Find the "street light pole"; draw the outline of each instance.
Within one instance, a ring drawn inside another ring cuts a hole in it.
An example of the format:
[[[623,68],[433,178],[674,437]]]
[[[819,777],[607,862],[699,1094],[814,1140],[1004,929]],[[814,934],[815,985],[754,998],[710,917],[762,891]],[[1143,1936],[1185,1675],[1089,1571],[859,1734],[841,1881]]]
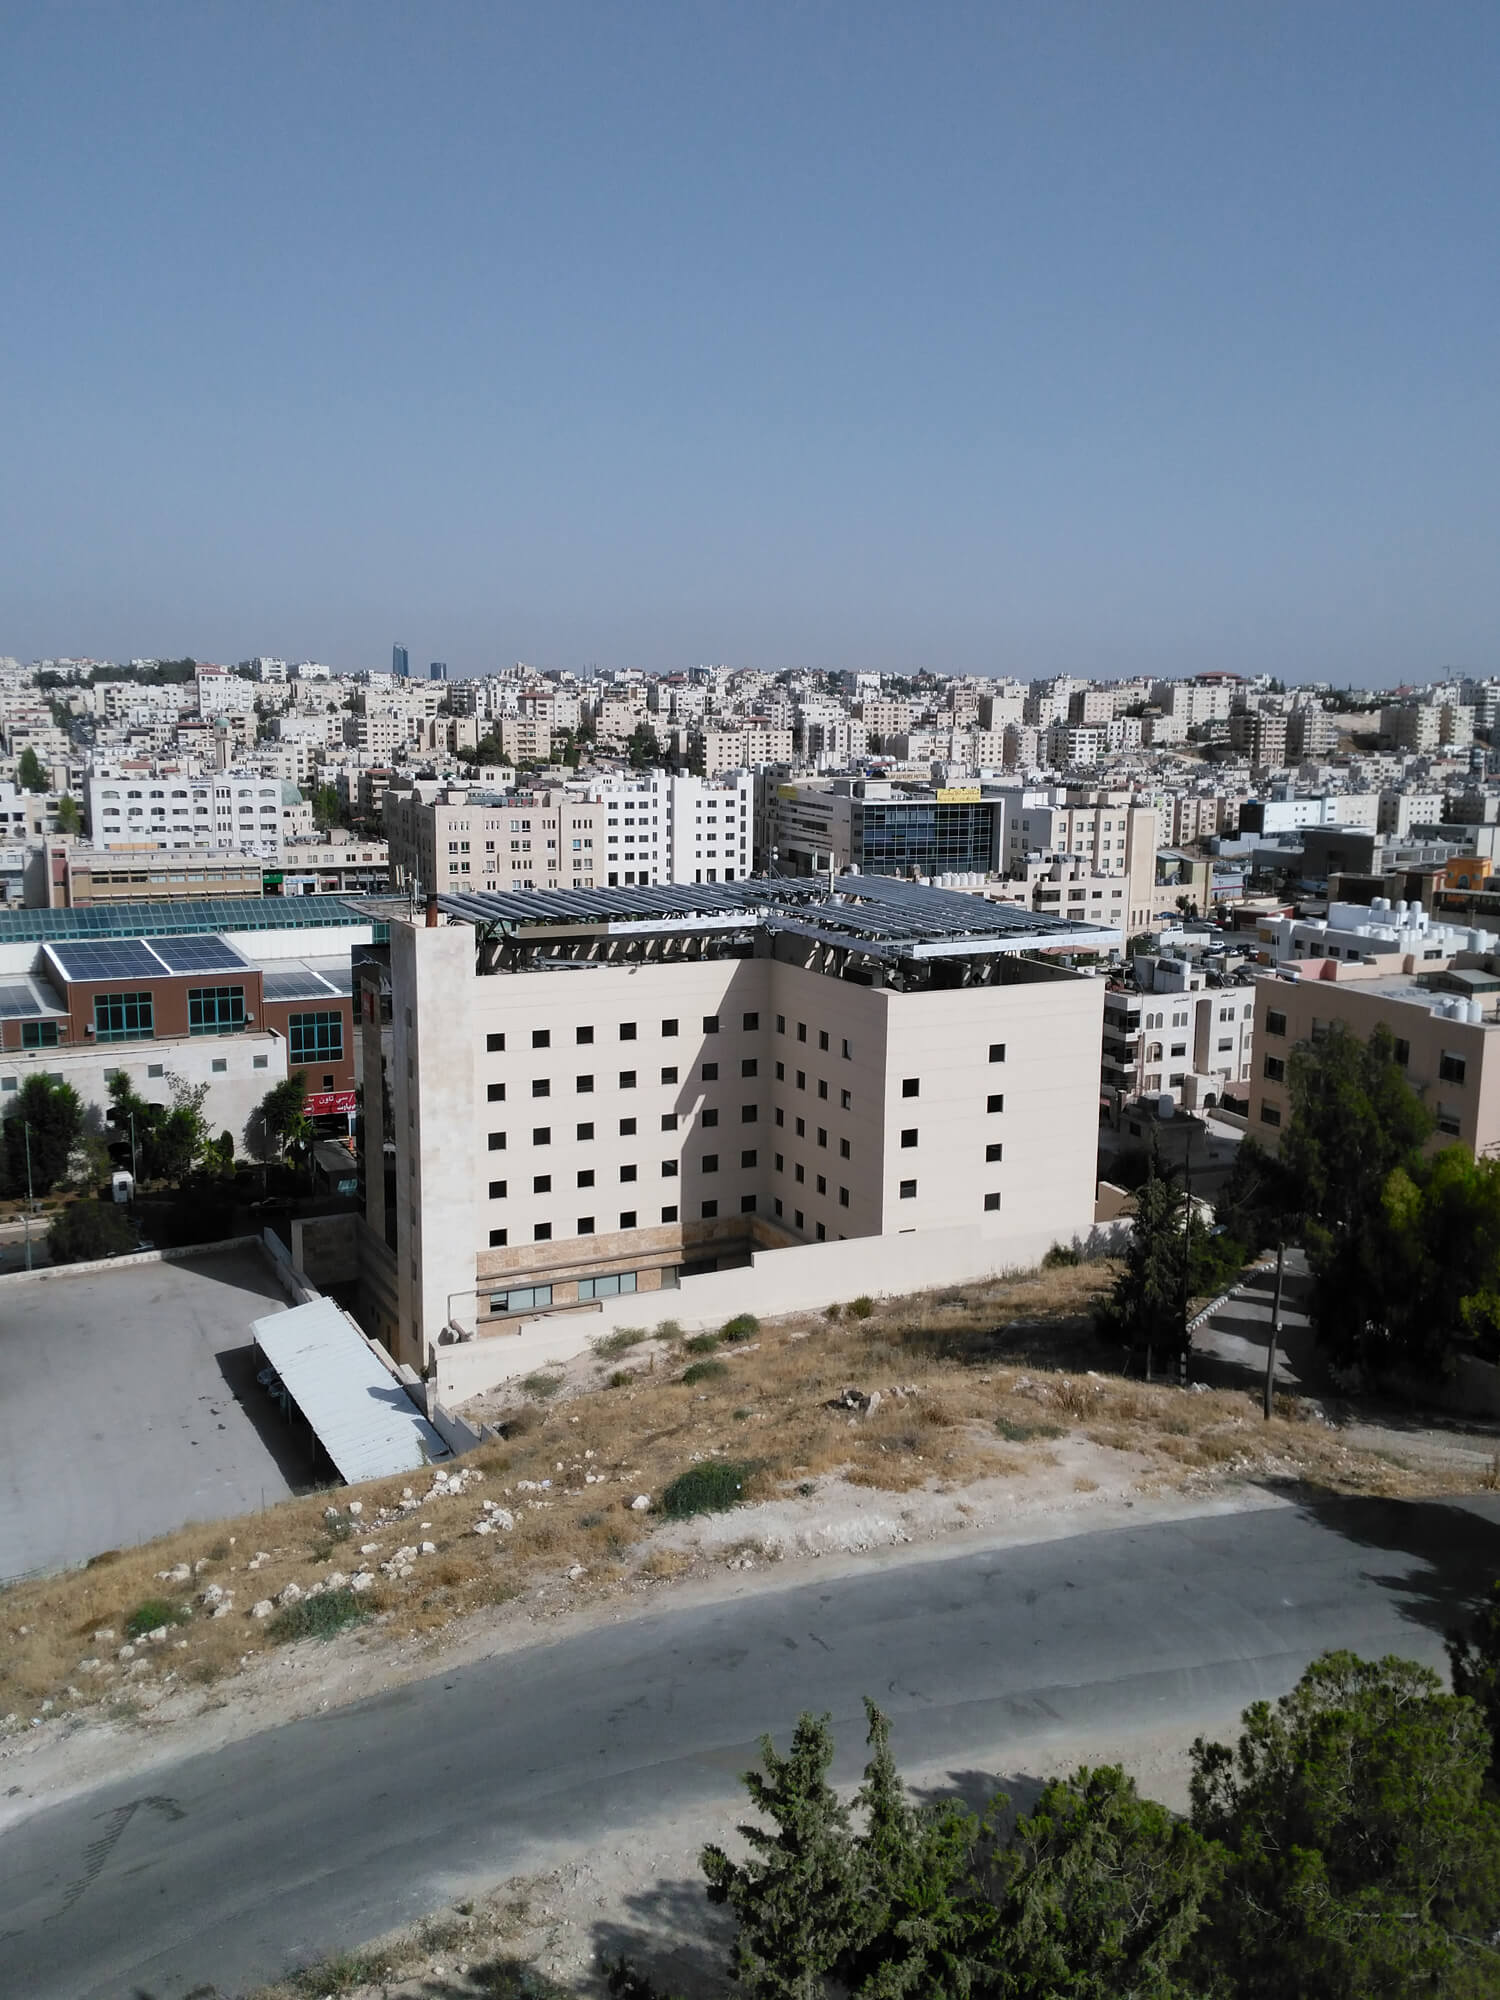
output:
[[[30,1224],[34,1201],[31,1159],[29,1139],[29,1122],[23,1124],[23,1136],[25,1151],[27,1178],[27,1205],[25,1229],[25,1254],[26,1268],[29,1272],[33,1268]]]
[[[1283,1240],[1278,1242],[1275,1285],[1264,1388],[1263,1408],[1265,1420],[1269,1421],[1273,1413],[1274,1385],[1281,1325],[1285,1245]]]

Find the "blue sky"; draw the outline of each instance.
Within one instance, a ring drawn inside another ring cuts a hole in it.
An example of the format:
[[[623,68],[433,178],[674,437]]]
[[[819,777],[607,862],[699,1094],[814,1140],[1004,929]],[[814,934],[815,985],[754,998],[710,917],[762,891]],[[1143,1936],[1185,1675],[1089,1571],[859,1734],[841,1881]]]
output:
[[[1218,667],[1360,682],[1500,667],[1500,8],[1484,4],[821,6],[120,5],[35,7],[0,5],[0,653],[282,653],[350,666],[387,664],[393,639],[466,673],[524,658],[542,666],[743,664],[1115,675]]]

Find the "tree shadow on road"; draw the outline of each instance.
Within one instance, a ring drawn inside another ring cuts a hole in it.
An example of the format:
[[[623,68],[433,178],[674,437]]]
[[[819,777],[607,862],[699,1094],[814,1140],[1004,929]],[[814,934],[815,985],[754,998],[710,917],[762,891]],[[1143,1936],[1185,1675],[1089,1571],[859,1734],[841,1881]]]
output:
[[[734,1918],[726,1909],[709,1904],[702,1876],[661,1881],[625,1898],[623,1918],[597,1922],[593,1931],[596,1965],[606,1969],[623,1958],[636,1970],[647,1975],[659,1989],[683,2000],[714,2000],[733,1989],[727,1967],[735,1930]]]
[[[1500,1496],[1473,1495],[1447,1501],[1345,1496],[1302,1484],[1281,1489],[1306,1516],[1350,1542],[1375,1552],[1366,1577],[1395,1598],[1401,1616],[1412,1624],[1446,1636],[1489,1594],[1491,1584],[1500,1574]]]

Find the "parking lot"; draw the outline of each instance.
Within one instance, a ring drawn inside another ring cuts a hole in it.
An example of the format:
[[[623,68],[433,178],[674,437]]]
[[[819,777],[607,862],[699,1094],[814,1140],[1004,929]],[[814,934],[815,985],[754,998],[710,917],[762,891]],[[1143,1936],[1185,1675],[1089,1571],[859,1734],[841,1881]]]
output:
[[[102,1550],[136,1543],[186,1523],[250,1510],[280,1500],[307,1480],[307,1462],[254,1378],[250,1322],[286,1304],[262,1258],[248,1250],[0,1286],[0,1580],[82,1561]]]

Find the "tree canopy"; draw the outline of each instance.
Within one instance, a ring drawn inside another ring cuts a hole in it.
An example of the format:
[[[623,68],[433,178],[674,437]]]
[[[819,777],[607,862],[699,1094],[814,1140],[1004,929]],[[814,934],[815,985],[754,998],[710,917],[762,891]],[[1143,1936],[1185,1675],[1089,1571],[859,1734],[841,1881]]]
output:
[[[17,781],[22,791],[29,793],[45,792],[46,786],[46,776],[34,746],[27,745],[22,749],[17,762]]]
[[[33,1072],[16,1093],[4,1123],[4,1143],[9,1186],[19,1195],[28,1189],[28,1148],[30,1189],[37,1196],[45,1195],[65,1177],[74,1148],[83,1130],[84,1105],[70,1084]]]

